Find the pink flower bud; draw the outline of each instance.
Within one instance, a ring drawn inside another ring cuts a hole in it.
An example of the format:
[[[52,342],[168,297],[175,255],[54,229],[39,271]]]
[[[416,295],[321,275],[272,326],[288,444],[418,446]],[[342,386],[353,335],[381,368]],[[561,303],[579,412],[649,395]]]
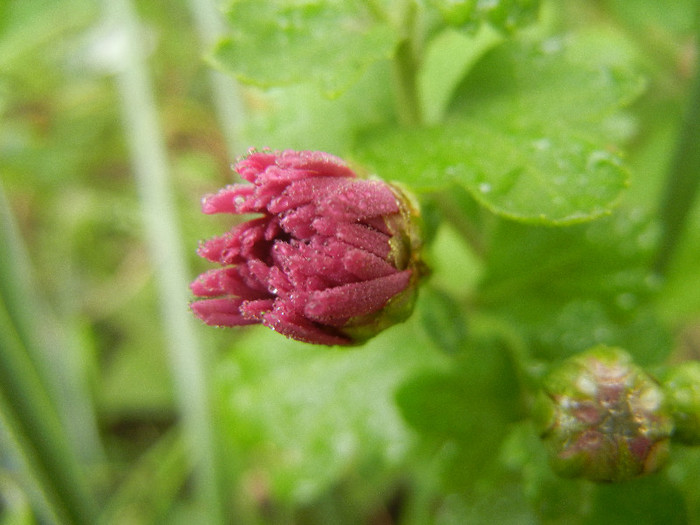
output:
[[[390,325],[406,318],[411,312],[422,267],[419,253],[421,244],[417,226],[417,208],[404,190],[381,181],[361,179],[340,159],[327,153],[289,150],[281,152],[251,152],[235,166],[235,170],[251,184],[234,184],[203,198],[203,213],[260,214],[255,218],[233,227],[228,233],[201,243],[198,254],[222,266],[199,276],[190,287],[199,298],[190,305],[194,313],[208,325],[237,326],[260,323],[288,337],[306,342],[330,345],[349,345],[361,343]]]
[[[535,407],[535,419],[541,430],[543,439],[549,450],[553,468],[563,477],[581,477],[594,481],[623,481],[658,470],[665,464],[669,451],[669,438],[673,429],[673,424],[661,386],[634,363],[627,353],[617,348],[599,346],[565,361],[545,379],[543,391]]]

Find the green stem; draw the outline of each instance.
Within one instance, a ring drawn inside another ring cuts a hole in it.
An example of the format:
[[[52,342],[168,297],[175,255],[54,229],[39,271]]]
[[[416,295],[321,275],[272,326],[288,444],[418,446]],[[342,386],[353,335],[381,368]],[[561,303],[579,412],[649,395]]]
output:
[[[400,123],[406,126],[418,126],[423,122],[418,90],[417,75],[419,63],[414,35],[416,28],[417,9],[414,1],[409,1],[405,7],[406,11],[403,27],[404,37],[397,47],[394,58],[394,68],[397,112]]]
[[[461,236],[469,246],[474,254],[482,260],[485,256],[487,251],[485,242],[482,221],[474,219],[481,211],[475,201],[459,188],[453,187],[448,190],[436,194],[435,200],[438,204],[445,218],[455,229]]]
[[[169,181],[169,169],[163,136],[159,126],[154,93],[144,54],[139,22],[131,0],[103,0],[104,8],[111,21],[124,32],[125,46],[118,81],[126,136],[129,140],[133,170],[140,196],[147,243],[153,265],[169,359],[182,421],[183,434],[194,473],[195,493],[201,507],[206,513],[206,524],[223,523],[223,492],[220,487],[220,473],[211,403],[206,359],[195,333],[194,322],[187,307],[189,301],[187,272],[175,210],[175,202]]]
[[[665,189],[660,203],[659,214],[662,230],[661,241],[655,265],[655,271],[661,275],[666,273],[685,230],[688,217],[691,211],[700,183],[700,23],[696,23],[696,67],[695,78],[685,116],[681,128],[676,150],[669,169]]]
[[[521,394],[524,405],[527,409],[533,395],[540,387],[542,377],[545,372],[545,367],[542,362],[532,357],[526,342],[518,331],[505,320],[488,313],[474,311],[471,315],[471,326],[476,335],[494,335],[503,343],[515,367],[520,385]]]

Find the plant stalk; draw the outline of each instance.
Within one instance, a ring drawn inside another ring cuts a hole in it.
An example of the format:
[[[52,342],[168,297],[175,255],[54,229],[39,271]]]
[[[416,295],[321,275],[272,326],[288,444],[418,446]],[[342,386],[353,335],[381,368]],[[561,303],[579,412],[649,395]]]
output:
[[[194,473],[194,486],[200,509],[205,511],[207,524],[223,523],[223,506],[209,387],[206,360],[196,336],[192,317],[187,307],[189,301],[187,273],[176,216],[176,208],[169,181],[169,170],[165,144],[159,125],[155,99],[141,38],[139,21],[130,0],[104,0],[104,7],[108,17],[123,33],[125,46],[117,77],[126,135],[129,141],[133,170],[141,201],[146,238],[154,270],[166,342],[185,441]]]
[[[415,40],[417,8],[413,1],[409,1],[406,6],[403,27],[404,37],[398,45],[394,57],[394,70],[397,114],[400,124],[407,126],[418,126],[423,122],[422,111],[419,97],[417,76],[419,63]]]
[[[665,275],[674,256],[687,225],[687,221],[700,186],[700,22],[696,21],[696,52],[695,77],[683,122],[681,126],[675,153],[671,161],[666,181],[666,186],[659,205],[659,216],[661,224],[661,241],[654,268],[659,275]],[[696,18],[700,19],[700,8]]]

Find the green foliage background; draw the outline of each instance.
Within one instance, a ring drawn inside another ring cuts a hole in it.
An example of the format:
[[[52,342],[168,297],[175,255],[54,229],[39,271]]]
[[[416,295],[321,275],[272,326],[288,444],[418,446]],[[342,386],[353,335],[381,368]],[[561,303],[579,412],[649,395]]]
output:
[[[675,445],[670,466],[658,475],[611,486],[556,478],[527,416],[535,382],[549,365],[597,344],[620,345],[653,374],[671,363],[700,357],[700,205],[692,200],[700,177],[697,87],[699,7],[691,0],[506,1],[390,0],[228,0],[217,13],[206,1],[147,1],[30,0],[0,3],[0,293],[0,519],[5,523],[519,523],[700,523],[700,450]],[[431,277],[422,287],[415,315],[354,350],[317,347],[287,340],[263,328],[216,330],[195,324],[187,310],[187,281],[208,267],[194,253],[198,241],[230,228],[230,219],[200,215],[199,198],[235,180],[229,165],[250,146],[323,150],[345,157],[361,171],[401,183],[417,193],[423,205]]]

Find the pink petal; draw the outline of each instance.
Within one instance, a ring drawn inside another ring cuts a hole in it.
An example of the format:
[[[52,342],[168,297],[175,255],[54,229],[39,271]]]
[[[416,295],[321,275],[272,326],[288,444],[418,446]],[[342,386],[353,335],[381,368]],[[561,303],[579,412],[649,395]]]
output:
[[[257,258],[264,257],[269,248],[269,242],[264,238],[268,232],[270,219],[263,217],[240,224],[232,230],[221,236],[210,239],[200,244],[198,251],[199,255],[211,261],[227,265],[239,263],[248,258]]]
[[[223,252],[231,248],[234,242],[234,234],[231,232],[227,232],[226,234],[209,239],[200,243],[197,251],[198,255],[213,262],[220,262],[226,258],[222,256]],[[233,258],[231,253],[229,251],[228,256]]]
[[[321,177],[315,176],[292,182],[288,185],[282,194],[272,201],[268,207],[268,212],[276,214],[307,204],[325,196],[347,182],[348,178],[338,177]]]
[[[314,220],[313,225],[314,229],[319,233],[323,235],[334,236],[338,239],[358,248],[368,251],[382,258],[386,258],[390,254],[391,248],[389,242],[390,237],[374,229],[361,224],[339,223],[326,217],[320,217]]]
[[[280,221],[281,227],[289,234],[298,239],[309,239],[315,232],[311,225],[316,217],[316,207],[311,204],[287,211],[282,215]]]
[[[277,162],[278,165],[285,168],[296,168],[305,170],[316,174],[325,176],[356,177],[356,175],[347,165],[342,159],[328,153],[316,151],[300,151],[286,150],[281,153]]]
[[[346,337],[332,332],[328,329],[324,329],[317,325],[300,316],[294,312],[277,308],[272,311],[264,315],[263,320],[264,325],[290,338],[300,341],[309,343],[329,345],[347,345],[351,343],[350,339]]]
[[[343,324],[349,318],[378,311],[394,296],[404,290],[408,285],[412,273],[410,269],[405,271],[372,280],[344,285],[322,291],[312,292],[304,310],[305,315],[311,320],[324,323]]]
[[[274,303],[274,299],[262,299],[260,300],[244,301],[240,307],[240,311],[246,319],[254,320],[257,322],[261,322],[263,318],[264,314],[272,310]]]
[[[387,226],[386,221],[384,217],[374,217],[370,218],[366,218],[361,221],[369,227],[387,235],[391,237],[391,231]]]
[[[288,185],[292,182],[304,179],[310,176],[309,172],[301,169],[287,168],[282,168],[276,165],[269,167],[257,177],[255,184],[263,188],[275,188],[278,194]]]
[[[378,181],[356,180],[351,183],[341,187],[330,197],[318,203],[319,214],[334,218],[340,221],[349,221],[353,222],[361,219],[380,216],[399,212],[399,206],[396,197],[386,184]]]
[[[376,278],[387,276],[397,272],[396,268],[385,260],[367,251],[358,249],[350,249],[343,255],[343,265],[345,269],[356,277],[361,280],[372,280]]]
[[[257,299],[270,295],[256,283],[251,287],[246,276],[242,276],[240,270],[245,267],[237,267],[210,270],[200,275],[190,286],[193,293],[199,297],[235,296],[246,299]]]
[[[202,200],[202,210],[205,214],[228,213],[236,214],[252,212],[257,210],[246,207],[246,203],[254,193],[254,186],[245,184],[238,184],[225,187],[217,193],[205,196]]]
[[[259,174],[264,172],[267,167],[275,164],[277,157],[276,153],[268,152],[257,152],[249,151],[248,155],[237,163],[234,167],[235,171],[244,179],[250,182],[255,182]]]
[[[331,282],[334,285],[355,280],[352,274],[345,270],[342,259],[342,252],[339,254],[326,252],[323,246],[316,243],[308,244],[296,241],[289,243],[278,241],[273,248],[273,259],[276,265],[281,268],[295,287],[304,286],[310,277],[316,276],[324,278],[325,284],[322,288],[327,288]]]
[[[219,299],[208,299],[196,301],[190,304],[192,311],[203,321],[207,324],[213,326],[242,326],[256,323],[258,321],[248,319],[241,315],[239,308],[242,302],[240,299],[229,299],[221,298]]]
[[[280,268],[274,266],[270,268],[268,280],[267,279],[268,290],[275,295],[292,292],[294,288],[288,277]]]

